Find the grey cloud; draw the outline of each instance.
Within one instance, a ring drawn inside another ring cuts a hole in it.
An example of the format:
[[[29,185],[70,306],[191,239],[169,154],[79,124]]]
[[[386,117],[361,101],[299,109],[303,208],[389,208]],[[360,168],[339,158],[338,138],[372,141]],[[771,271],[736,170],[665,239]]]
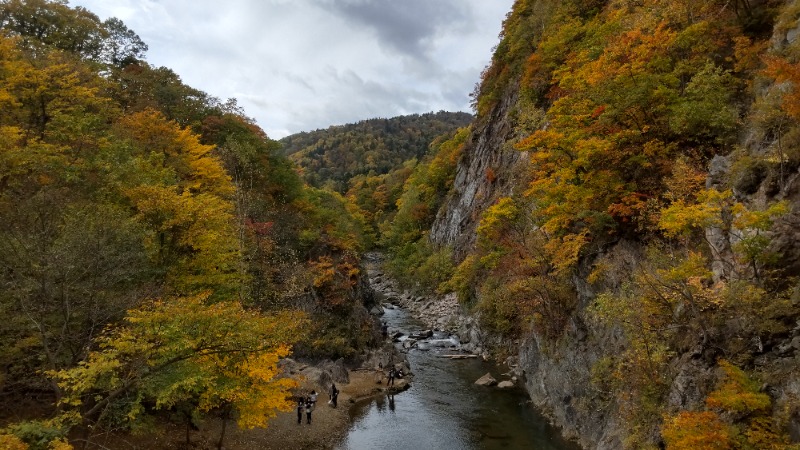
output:
[[[391,117],[420,111],[420,106],[425,111],[432,110],[427,107],[433,100],[432,95],[417,89],[365,79],[355,72],[350,70],[338,72],[329,69],[326,73],[333,88],[326,95],[322,95],[311,102],[289,112],[290,119],[287,123],[287,129],[310,130],[377,117]]]
[[[408,57],[420,60],[428,59],[428,48],[435,35],[443,28],[462,27],[471,20],[468,10],[468,5],[452,0],[406,0],[402,1],[392,0],[331,0],[322,3],[323,8],[351,23],[366,26],[375,32],[381,44]]]
[[[149,44],[148,59],[151,64],[169,66],[188,84],[219,98],[237,97],[247,113],[276,139],[291,133],[371,118],[443,110],[468,110],[469,96],[484,64],[488,63],[503,18],[514,0],[230,0],[222,10],[212,0],[70,0],[70,5],[81,4],[103,17],[119,16]]]

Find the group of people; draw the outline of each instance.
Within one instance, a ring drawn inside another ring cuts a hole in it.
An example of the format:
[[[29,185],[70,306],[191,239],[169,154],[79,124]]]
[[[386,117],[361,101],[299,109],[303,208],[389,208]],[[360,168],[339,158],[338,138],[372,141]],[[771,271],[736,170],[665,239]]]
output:
[[[402,378],[404,377],[404,373],[402,369],[397,369],[396,370],[394,366],[389,369],[388,374],[387,386],[394,386],[394,382],[395,378]]]
[[[303,413],[305,412],[307,424],[311,424],[312,413],[315,408],[318,395],[315,390],[312,390],[308,396],[301,396],[298,398],[297,409],[297,423],[302,424]],[[328,403],[335,408],[337,406],[339,391],[334,382],[333,384],[332,382],[329,394],[330,399]]]
[[[297,420],[298,424],[302,424],[303,411],[306,415],[307,424],[311,424],[312,411],[314,410],[318,395],[314,389],[308,396],[301,396],[298,398],[297,409]]]
[[[379,362],[378,368],[376,370],[375,375],[375,380],[377,384],[382,384],[384,376],[388,377],[387,378],[387,386],[394,386],[394,380],[397,378],[403,378],[405,374],[402,369],[396,369],[393,364],[388,371],[389,372],[384,373],[384,368],[382,362]]]

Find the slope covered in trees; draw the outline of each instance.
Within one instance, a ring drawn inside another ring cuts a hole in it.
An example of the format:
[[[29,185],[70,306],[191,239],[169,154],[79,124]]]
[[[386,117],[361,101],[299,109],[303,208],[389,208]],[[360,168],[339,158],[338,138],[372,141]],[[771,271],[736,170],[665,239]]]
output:
[[[427,164],[436,154],[440,145],[472,120],[472,116],[465,113],[440,112],[436,113],[417,114],[386,119],[370,119],[356,123],[292,135],[281,140],[286,154],[301,167],[304,179],[311,185],[343,194],[362,223],[366,232],[368,245],[384,245],[388,243],[384,234],[395,217],[403,187],[419,164]],[[434,214],[439,205],[429,204],[427,215]]]
[[[180,411],[190,420],[212,410],[235,411],[241,426],[261,426],[277,410],[287,408],[286,391],[293,383],[276,378],[278,360],[292,351],[307,355],[351,356],[361,351],[372,337],[372,323],[363,308],[358,264],[363,232],[340,195],[305,186],[276,142],[268,138],[231,99],[225,102],[185,85],[169,68],[151,66],[142,59],[147,46],[118,19],[102,21],[84,8],[70,8],[64,0],[0,1],[0,303],[0,391],[3,417],[13,412],[10,405],[34,392],[54,407],[47,419],[15,424],[0,434],[0,447],[22,440],[40,449],[69,435],[87,439],[104,429],[148,426],[150,415],[160,410]]]
[[[440,210],[437,217],[473,224],[475,246],[455,249],[463,257],[448,269],[448,247],[468,240],[429,242],[423,229],[415,248],[396,255],[395,267],[414,276],[422,266],[437,267],[430,285],[442,292],[457,292],[462,303],[479,315],[483,326],[507,345],[495,350],[516,352],[509,343],[523,341],[521,355],[530,355],[525,370],[538,380],[528,387],[566,430],[587,445],[608,448],[793,448],[800,411],[796,381],[799,307],[796,298],[798,241],[791,230],[797,222],[798,121],[796,103],[800,7],[797,1],[677,1],[517,0],[505,22],[501,42],[474,95],[477,118],[450,195],[473,199],[476,184],[489,185],[500,175],[516,179],[486,210]],[[499,174],[496,159],[477,160],[476,149],[492,133],[503,133],[504,144],[491,153],[523,152],[513,174]],[[501,116],[511,124],[509,130],[495,125]],[[405,225],[397,220],[391,225],[398,231]]]
[[[428,151],[430,143],[436,138],[469,124],[473,118],[470,114],[458,112],[454,113],[441,111],[437,113],[416,114],[385,119],[380,118],[365,120],[357,123],[331,127],[327,129],[300,133],[281,139],[285,153],[303,169],[304,179],[314,187],[325,187],[343,194],[352,186],[354,178],[384,175],[400,167],[409,160],[422,158]]]

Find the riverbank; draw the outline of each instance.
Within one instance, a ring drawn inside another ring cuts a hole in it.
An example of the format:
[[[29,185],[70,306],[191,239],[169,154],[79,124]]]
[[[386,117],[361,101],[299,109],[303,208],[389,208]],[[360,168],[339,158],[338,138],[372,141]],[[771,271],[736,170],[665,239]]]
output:
[[[348,383],[336,382],[340,391],[337,409],[328,404],[328,387],[315,381],[319,379],[319,374],[325,372],[318,366],[308,366],[293,362],[297,365],[292,376],[301,383],[297,393],[306,394],[313,389],[319,393],[317,406],[313,412],[311,424],[307,424],[305,414],[301,424],[297,423],[296,411],[280,412],[275,418],[271,419],[267,428],[241,429],[232,420],[227,423],[223,448],[227,450],[249,450],[253,449],[270,450],[322,450],[333,449],[344,438],[350,427],[350,408],[357,404],[387,394],[385,380],[379,385],[376,381],[376,372],[369,365],[347,371]],[[146,435],[124,435],[114,434],[106,438],[99,436],[93,437],[94,448],[142,450],[148,449],[183,450],[216,450],[223,423],[219,417],[209,417],[202,422],[199,430],[189,432],[190,444],[186,442],[185,425],[169,422],[158,425]],[[398,380],[394,389],[399,391],[408,388],[408,380]]]
[[[315,450],[332,449],[343,439],[350,427],[349,409],[356,403],[371,400],[374,396],[385,396],[385,382],[377,385],[375,372],[365,368],[349,371],[350,382],[346,384],[336,384],[340,391],[337,409],[327,404],[329,398],[323,387],[307,381],[302,384],[302,391],[308,392],[312,389],[322,393],[319,397],[318,404],[312,415],[312,424],[307,424],[304,416],[301,424],[297,424],[297,416],[295,411],[282,413],[270,421],[269,426],[264,429],[243,430],[233,425],[227,433],[225,449],[232,450],[263,449],[267,450],[300,449]],[[218,419],[215,424],[208,424],[196,438],[194,449],[215,449],[215,438],[219,435],[221,423]]]

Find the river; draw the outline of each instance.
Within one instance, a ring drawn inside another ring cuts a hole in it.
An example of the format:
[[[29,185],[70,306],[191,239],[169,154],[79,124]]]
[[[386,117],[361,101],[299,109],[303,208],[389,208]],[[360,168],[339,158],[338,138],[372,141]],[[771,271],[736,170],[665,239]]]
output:
[[[520,389],[503,390],[475,385],[477,379],[489,371],[497,379],[503,379],[500,368],[478,359],[453,360],[440,357],[442,350],[435,348],[425,351],[414,348],[407,355],[414,375],[411,388],[392,397],[387,396],[354,406],[351,411],[352,424],[348,434],[337,450],[383,449],[388,450],[418,450],[439,449],[468,450],[487,449],[580,450],[577,446],[564,440],[528,402],[525,392]],[[423,325],[402,309],[389,309],[381,319],[387,322],[391,331],[398,330],[406,334],[424,329]],[[433,338],[447,338],[439,334]]]

